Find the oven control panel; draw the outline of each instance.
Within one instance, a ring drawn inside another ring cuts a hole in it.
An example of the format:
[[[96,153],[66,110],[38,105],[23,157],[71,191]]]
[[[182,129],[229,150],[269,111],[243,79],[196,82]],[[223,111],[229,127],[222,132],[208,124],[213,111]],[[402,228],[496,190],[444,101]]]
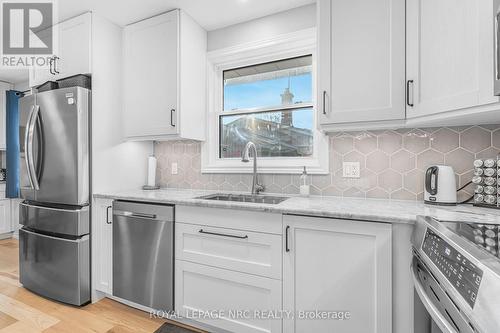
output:
[[[422,246],[422,250],[460,294],[468,302],[472,309],[474,306],[483,275],[483,271],[476,266],[450,245],[432,230],[427,228],[425,237]]]

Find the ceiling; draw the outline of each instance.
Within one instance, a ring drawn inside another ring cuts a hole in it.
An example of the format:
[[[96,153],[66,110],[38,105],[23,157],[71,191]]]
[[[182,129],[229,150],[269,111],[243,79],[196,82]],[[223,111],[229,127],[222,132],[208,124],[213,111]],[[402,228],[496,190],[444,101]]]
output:
[[[0,68],[0,81],[3,81],[11,83],[19,83],[27,81],[29,76],[28,69],[8,69]]]
[[[316,0],[66,0],[58,2],[59,19],[63,20],[80,14],[86,11],[91,10],[119,25],[123,26],[155,15],[172,9],[179,8],[184,10],[190,15],[204,28],[209,31],[287,10],[316,2]]]

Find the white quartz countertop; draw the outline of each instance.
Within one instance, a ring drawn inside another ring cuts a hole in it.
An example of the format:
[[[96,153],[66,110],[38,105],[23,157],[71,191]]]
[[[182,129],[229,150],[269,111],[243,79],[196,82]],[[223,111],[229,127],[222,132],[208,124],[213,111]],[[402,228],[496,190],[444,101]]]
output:
[[[133,190],[93,194],[97,198],[105,198],[171,204],[245,210],[262,211],[276,213],[304,215],[335,218],[394,223],[414,224],[418,215],[431,216],[442,221],[456,221],[500,224],[500,210],[475,207],[471,205],[445,206],[438,206],[428,205],[421,202],[381,199],[367,199],[332,197],[311,196],[306,198],[293,196],[279,204],[269,204],[249,203],[196,199],[197,197],[220,192],[213,191],[166,189],[149,191]]]

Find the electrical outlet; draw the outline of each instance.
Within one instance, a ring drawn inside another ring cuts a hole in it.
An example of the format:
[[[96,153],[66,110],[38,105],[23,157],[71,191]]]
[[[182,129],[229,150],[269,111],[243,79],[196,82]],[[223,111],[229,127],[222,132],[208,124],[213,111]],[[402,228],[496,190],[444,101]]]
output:
[[[171,165],[171,174],[173,175],[177,175],[178,173],[178,164],[175,162],[174,161]]]
[[[360,162],[343,162],[343,177],[346,178],[360,178]]]

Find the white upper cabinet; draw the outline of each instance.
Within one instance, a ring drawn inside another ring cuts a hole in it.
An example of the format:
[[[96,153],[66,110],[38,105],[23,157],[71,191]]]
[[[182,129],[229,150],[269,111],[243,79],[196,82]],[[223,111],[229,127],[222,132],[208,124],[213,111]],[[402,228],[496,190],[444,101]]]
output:
[[[55,25],[58,38],[58,42],[52,56],[51,64],[46,68],[32,68],[30,71],[30,77],[29,79],[31,87],[37,86],[48,81],[53,81],[75,75],[80,74],[91,74],[91,13],[86,13]]]
[[[58,25],[60,42],[59,53],[59,59],[54,60],[55,70],[60,73],[56,75],[62,78],[78,74],[91,74],[91,13],[87,13],[66,21]]]
[[[296,317],[284,319],[283,333],[301,333],[305,332],[326,333],[336,332],[349,333],[381,333],[392,332],[392,233],[390,224],[357,221],[284,215],[283,219],[284,229],[284,245],[285,251],[283,267],[283,306],[286,313],[293,313]],[[299,313],[312,310],[327,311],[349,311],[351,319],[342,320],[299,317]]]
[[[405,2],[401,0],[394,1],[390,0],[318,0],[318,16],[319,20],[318,39],[319,46],[318,57],[318,94],[317,101],[320,125],[324,129],[335,129],[335,124],[346,123],[405,119],[404,87],[405,75]]]
[[[180,138],[186,138],[200,140],[204,139],[204,120],[205,112],[206,32],[200,27],[186,14],[179,10],[175,10],[125,27],[124,32],[124,117],[123,122],[125,137],[130,140],[164,140]]]
[[[443,112],[472,107],[498,102],[498,98],[493,95],[493,29],[492,0],[464,0],[460,1],[442,0],[425,1],[419,0],[407,0],[407,74],[409,94],[407,110],[407,117],[411,118],[437,114]]]
[[[6,96],[6,91],[12,89],[12,85],[10,83],[2,82],[0,80],[0,150],[5,150],[6,148],[6,101],[7,103]]]

